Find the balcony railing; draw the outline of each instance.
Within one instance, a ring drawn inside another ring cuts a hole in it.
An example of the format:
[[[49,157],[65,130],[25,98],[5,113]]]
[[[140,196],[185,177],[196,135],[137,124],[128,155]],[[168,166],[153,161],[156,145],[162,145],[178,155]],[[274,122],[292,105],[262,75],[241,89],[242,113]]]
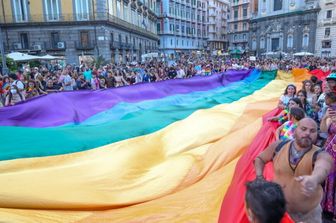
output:
[[[95,48],[95,43],[92,41],[84,41],[86,42],[79,41],[75,41],[75,48],[78,50],[91,50]]]
[[[125,50],[133,49],[133,44],[129,43],[125,43],[117,41],[114,41],[110,43],[110,49],[127,49]]]
[[[159,39],[156,33],[150,31],[143,26],[138,26],[121,19],[118,17],[110,14],[106,12],[97,12],[93,14],[58,14],[53,16],[42,14],[33,14],[23,20],[18,17],[8,16],[0,16],[0,23],[7,26],[14,25],[21,25],[23,26],[28,24],[51,23],[62,23],[95,21],[112,23],[113,24],[121,27],[125,29],[136,31],[140,34],[148,36],[155,39]]]

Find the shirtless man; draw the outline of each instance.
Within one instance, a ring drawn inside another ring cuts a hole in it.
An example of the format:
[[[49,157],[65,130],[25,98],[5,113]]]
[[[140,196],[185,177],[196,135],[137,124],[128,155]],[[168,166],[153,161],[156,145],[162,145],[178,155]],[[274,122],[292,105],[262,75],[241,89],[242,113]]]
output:
[[[263,171],[266,163],[273,161],[274,173],[274,177],[273,181],[281,185],[284,192],[287,203],[287,210],[289,214],[295,222],[314,223],[322,223],[322,211],[320,205],[323,193],[321,185],[328,175],[333,165],[333,161],[330,155],[314,145],[317,137],[317,124],[313,119],[305,118],[299,122],[294,134],[294,140],[290,141],[277,141],[272,144],[256,157],[254,164],[257,178],[263,178]]]

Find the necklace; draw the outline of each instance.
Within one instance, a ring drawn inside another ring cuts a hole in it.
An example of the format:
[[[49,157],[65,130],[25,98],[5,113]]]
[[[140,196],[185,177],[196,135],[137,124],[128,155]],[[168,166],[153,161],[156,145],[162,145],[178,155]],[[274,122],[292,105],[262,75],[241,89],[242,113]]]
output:
[[[290,147],[290,163],[296,165],[301,159],[304,155],[309,149],[310,148],[299,151],[296,149],[294,143],[292,143]]]

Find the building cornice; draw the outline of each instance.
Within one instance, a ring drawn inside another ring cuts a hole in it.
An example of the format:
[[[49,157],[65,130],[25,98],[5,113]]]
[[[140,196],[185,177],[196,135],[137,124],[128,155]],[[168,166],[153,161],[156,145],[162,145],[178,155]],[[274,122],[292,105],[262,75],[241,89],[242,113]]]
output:
[[[131,33],[137,34],[141,36],[144,36],[153,40],[159,40],[159,36],[156,34],[148,31],[139,27],[134,27],[136,26],[125,21],[121,22],[116,21],[112,20],[97,20],[95,21],[70,21],[48,22],[39,22],[17,23],[0,23],[0,27],[3,28],[13,28],[11,27],[20,28],[24,28],[28,30],[27,28],[32,27],[50,27],[48,28],[55,26],[55,27],[64,26],[73,26],[75,25],[80,26],[84,26],[105,25],[118,28],[122,30],[127,31]],[[133,26],[134,28],[130,27]]]
[[[280,18],[294,16],[298,15],[302,15],[310,13],[316,13],[320,11],[320,8],[313,8],[315,9],[304,10],[296,11],[280,14],[267,16],[256,18],[251,18],[250,21],[253,22],[260,22],[266,20],[270,20]]]

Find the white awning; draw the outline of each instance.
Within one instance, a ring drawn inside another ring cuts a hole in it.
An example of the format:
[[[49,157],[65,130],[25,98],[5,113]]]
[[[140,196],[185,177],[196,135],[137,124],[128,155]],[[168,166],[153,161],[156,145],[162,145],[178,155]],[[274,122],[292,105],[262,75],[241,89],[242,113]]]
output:
[[[292,55],[296,56],[312,56],[315,54],[308,52],[299,52]]]
[[[23,53],[17,52],[12,52],[14,53],[10,53],[6,55],[8,57],[14,60],[15,61],[27,61],[38,60],[39,58],[39,57]]]

